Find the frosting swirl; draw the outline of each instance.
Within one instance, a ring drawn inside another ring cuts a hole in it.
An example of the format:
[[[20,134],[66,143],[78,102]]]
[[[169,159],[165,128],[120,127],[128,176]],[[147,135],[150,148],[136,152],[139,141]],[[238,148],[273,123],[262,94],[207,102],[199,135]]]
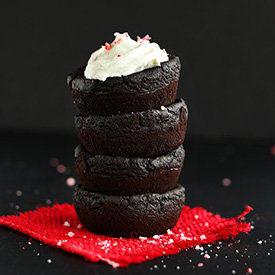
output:
[[[117,77],[128,75],[150,68],[157,66],[160,66],[161,63],[169,60],[168,56],[165,49],[161,49],[157,43],[150,43],[150,39],[149,34],[142,38],[137,37],[137,41],[131,39],[127,32],[121,34],[116,32],[115,34],[115,40],[111,44],[105,43],[105,46],[103,46],[92,54],[84,71],[84,76],[88,79],[97,79],[103,81],[105,81],[107,77]]]

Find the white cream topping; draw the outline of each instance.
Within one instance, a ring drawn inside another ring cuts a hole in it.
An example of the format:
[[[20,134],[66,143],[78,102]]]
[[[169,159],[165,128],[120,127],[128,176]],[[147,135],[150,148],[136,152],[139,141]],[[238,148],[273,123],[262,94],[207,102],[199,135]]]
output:
[[[137,37],[137,41],[135,41],[126,33],[115,33],[115,40],[111,44],[105,43],[105,46],[103,46],[92,54],[84,71],[84,76],[88,79],[98,79],[102,81],[105,81],[107,77],[126,76],[143,70],[149,68],[160,66],[161,62],[168,61],[168,56],[165,49],[161,49],[157,43],[150,43],[150,39],[149,34],[142,38]]]

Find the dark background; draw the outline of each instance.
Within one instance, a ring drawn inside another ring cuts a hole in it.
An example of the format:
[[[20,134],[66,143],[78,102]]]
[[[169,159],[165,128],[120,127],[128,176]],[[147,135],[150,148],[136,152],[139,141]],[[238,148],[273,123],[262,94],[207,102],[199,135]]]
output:
[[[73,116],[76,112],[66,86],[66,76],[73,69],[86,63],[91,53],[107,41],[111,42],[115,31],[123,32],[127,30],[132,38],[149,34],[158,43],[169,52],[179,56],[182,63],[182,70],[178,93],[188,104],[190,115],[187,137],[205,139],[270,140],[275,137],[275,120],[274,105],[275,99],[274,60],[275,31],[274,1],[241,1],[152,1],[129,1],[124,3],[117,1],[17,1],[6,1],[1,3],[0,16],[1,35],[0,54],[0,89],[1,93],[0,126],[1,131],[30,132],[57,132],[74,133]]]
[[[160,258],[123,269],[114,269],[105,263],[87,263],[80,257],[32,240],[28,236],[0,227],[0,274],[151,274],[156,271],[160,274],[232,274],[232,270],[236,270],[237,274],[245,274],[248,267],[253,268],[253,274],[274,274],[275,267],[274,258],[275,206],[274,202],[275,182],[275,147],[271,147],[275,142],[275,71],[274,67],[275,61],[275,1],[228,0],[206,1],[89,1],[2,1],[0,7],[0,93],[1,97],[0,114],[0,216],[31,210],[37,207],[67,202],[72,203],[73,188],[66,185],[66,178],[73,177],[79,182],[74,168],[73,151],[79,141],[73,123],[73,117],[77,112],[73,104],[66,85],[67,74],[77,67],[86,63],[91,53],[96,50],[107,41],[111,42],[115,31],[128,31],[132,38],[148,34],[163,48],[181,58],[182,68],[178,94],[186,100],[190,112],[187,136],[184,146],[186,150],[186,159],[179,181],[186,189],[186,204],[191,207],[200,206],[226,217],[238,216],[247,204],[255,209],[247,218],[255,228],[248,234],[240,234],[233,240],[223,241],[220,251],[215,243],[210,249],[206,244],[204,248],[210,255],[211,259],[204,259],[200,252],[193,249],[172,256]],[[52,157],[56,158],[67,168],[63,174],[49,164]],[[229,178],[232,184],[226,188],[222,183],[224,178]],[[204,268],[197,267],[200,262],[204,262]],[[17,196],[16,190],[23,192],[21,196]]]

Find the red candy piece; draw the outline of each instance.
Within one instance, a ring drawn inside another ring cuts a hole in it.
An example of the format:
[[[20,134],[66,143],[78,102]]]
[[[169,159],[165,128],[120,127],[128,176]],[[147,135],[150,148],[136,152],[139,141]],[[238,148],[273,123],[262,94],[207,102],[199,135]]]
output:
[[[141,39],[144,41],[150,41],[151,37],[148,35],[145,36]]]
[[[137,41],[138,43],[142,43],[143,42],[143,38],[142,40],[138,35],[137,37]]]
[[[126,32],[122,33],[124,34],[115,33],[116,39],[115,37],[114,43],[116,44],[120,43],[123,38],[123,37],[127,37],[128,35],[128,33]]]
[[[110,44],[106,42],[105,45],[105,50],[109,50],[111,47],[111,45]]]
[[[137,42],[142,43],[145,41],[150,41],[151,37],[148,35],[144,36],[143,38],[140,38],[138,35],[137,38]]]

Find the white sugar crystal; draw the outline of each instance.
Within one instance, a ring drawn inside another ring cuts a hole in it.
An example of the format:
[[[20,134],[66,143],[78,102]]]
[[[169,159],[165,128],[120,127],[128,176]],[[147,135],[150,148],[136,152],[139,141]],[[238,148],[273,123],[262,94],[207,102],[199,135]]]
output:
[[[70,237],[73,237],[75,234],[73,232],[69,232],[67,235]]]
[[[19,197],[23,195],[21,194],[23,194],[21,190],[17,190],[16,193],[16,195]]]
[[[70,227],[70,225],[68,221],[65,221],[63,225],[63,226]]]
[[[205,254],[204,257],[206,259],[210,259],[210,255],[209,254]]]

